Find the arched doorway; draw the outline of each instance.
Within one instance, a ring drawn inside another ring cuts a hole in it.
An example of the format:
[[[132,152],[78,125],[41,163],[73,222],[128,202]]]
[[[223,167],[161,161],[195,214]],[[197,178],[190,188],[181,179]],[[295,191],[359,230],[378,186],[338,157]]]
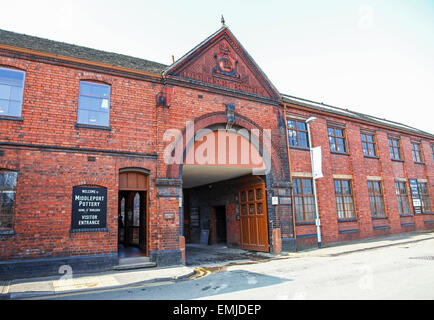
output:
[[[191,143],[185,154],[185,160],[182,167],[182,171],[184,206],[184,224],[183,229],[187,244],[211,245],[223,244],[230,247],[237,247],[248,250],[266,252],[270,251],[266,186],[266,179],[267,169],[270,165],[260,154],[257,147],[246,134],[248,130],[229,130],[217,126],[201,134],[196,134],[195,143]]]
[[[148,246],[147,244],[148,236],[148,176],[147,172],[131,169],[120,171],[119,182],[119,191],[118,230],[118,240],[119,254],[120,258],[126,258],[138,256],[148,256]]]

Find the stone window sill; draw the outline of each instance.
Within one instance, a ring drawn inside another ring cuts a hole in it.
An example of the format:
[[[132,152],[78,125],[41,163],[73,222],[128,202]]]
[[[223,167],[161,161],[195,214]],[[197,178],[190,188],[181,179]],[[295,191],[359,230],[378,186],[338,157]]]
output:
[[[374,156],[364,155],[364,158],[371,159],[379,160],[379,157]]]
[[[13,230],[0,230],[0,237],[3,236],[15,236],[16,234],[17,233]]]
[[[0,115],[0,120],[7,120],[16,121],[23,122],[23,117],[16,117],[12,116]]]
[[[309,152],[310,150],[309,148],[299,147],[294,146],[290,146],[289,148],[294,150],[307,151]]]
[[[346,219],[338,219],[338,222],[356,222],[360,220],[357,218],[348,218]]]
[[[109,125],[108,127],[104,126],[91,125],[85,124],[76,123],[75,126],[76,129],[82,128],[87,129],[93,129],[100,130],[111,131],[111,127]]]
[[[331,154],[337,155],[350,156],[350,154],[348,153],[343,152],[339,152],[331,151]]]
[[[391,161],[404,163],[404,160],[398,159],[391,159]]]
[[[315,221],[305,221],[303,222],[296,222],[296,226],[309,225],[314,225],[316,224]]]
[[[372,216],[373,221],[374,220],[387,219],[389,218],[386,216]]]

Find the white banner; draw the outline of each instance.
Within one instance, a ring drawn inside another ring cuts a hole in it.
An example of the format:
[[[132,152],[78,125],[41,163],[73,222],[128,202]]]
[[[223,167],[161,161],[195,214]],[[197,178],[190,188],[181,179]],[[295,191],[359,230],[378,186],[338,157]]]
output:
[[[322,152],[321,147],[311,148],[312,152],[312,157],[313,165],[312,163],[313,170],[312,175],[313,173],[313,177],[314,181],[316,179],[323,178],[322,167]]]

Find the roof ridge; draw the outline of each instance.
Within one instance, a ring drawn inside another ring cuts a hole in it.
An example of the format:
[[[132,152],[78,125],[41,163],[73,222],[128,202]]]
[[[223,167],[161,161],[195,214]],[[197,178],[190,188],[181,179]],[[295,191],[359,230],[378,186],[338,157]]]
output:
[[[167,74],[168,71],[174,68],[181,63],[185,59],[189,56],[195,51],[206,43],[218,34],[224,29],[228,29],[227,26],[224,25],[214,33],[207,37],[197,45],[190,50],[172,64],[167,66],[163,72],[163,74]]]

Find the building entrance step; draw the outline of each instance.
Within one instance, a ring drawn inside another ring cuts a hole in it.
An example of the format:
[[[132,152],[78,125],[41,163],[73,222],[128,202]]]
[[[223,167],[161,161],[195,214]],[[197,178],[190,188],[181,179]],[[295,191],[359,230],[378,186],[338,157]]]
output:
[[[125,258],[119,259],[119,264],[116,266],[114,266],[114,270],[125,270],[136,269],[147,268],[151,268],[156,266],[156,262],[151,262],[149,257],[133,257],[131,258]]]

